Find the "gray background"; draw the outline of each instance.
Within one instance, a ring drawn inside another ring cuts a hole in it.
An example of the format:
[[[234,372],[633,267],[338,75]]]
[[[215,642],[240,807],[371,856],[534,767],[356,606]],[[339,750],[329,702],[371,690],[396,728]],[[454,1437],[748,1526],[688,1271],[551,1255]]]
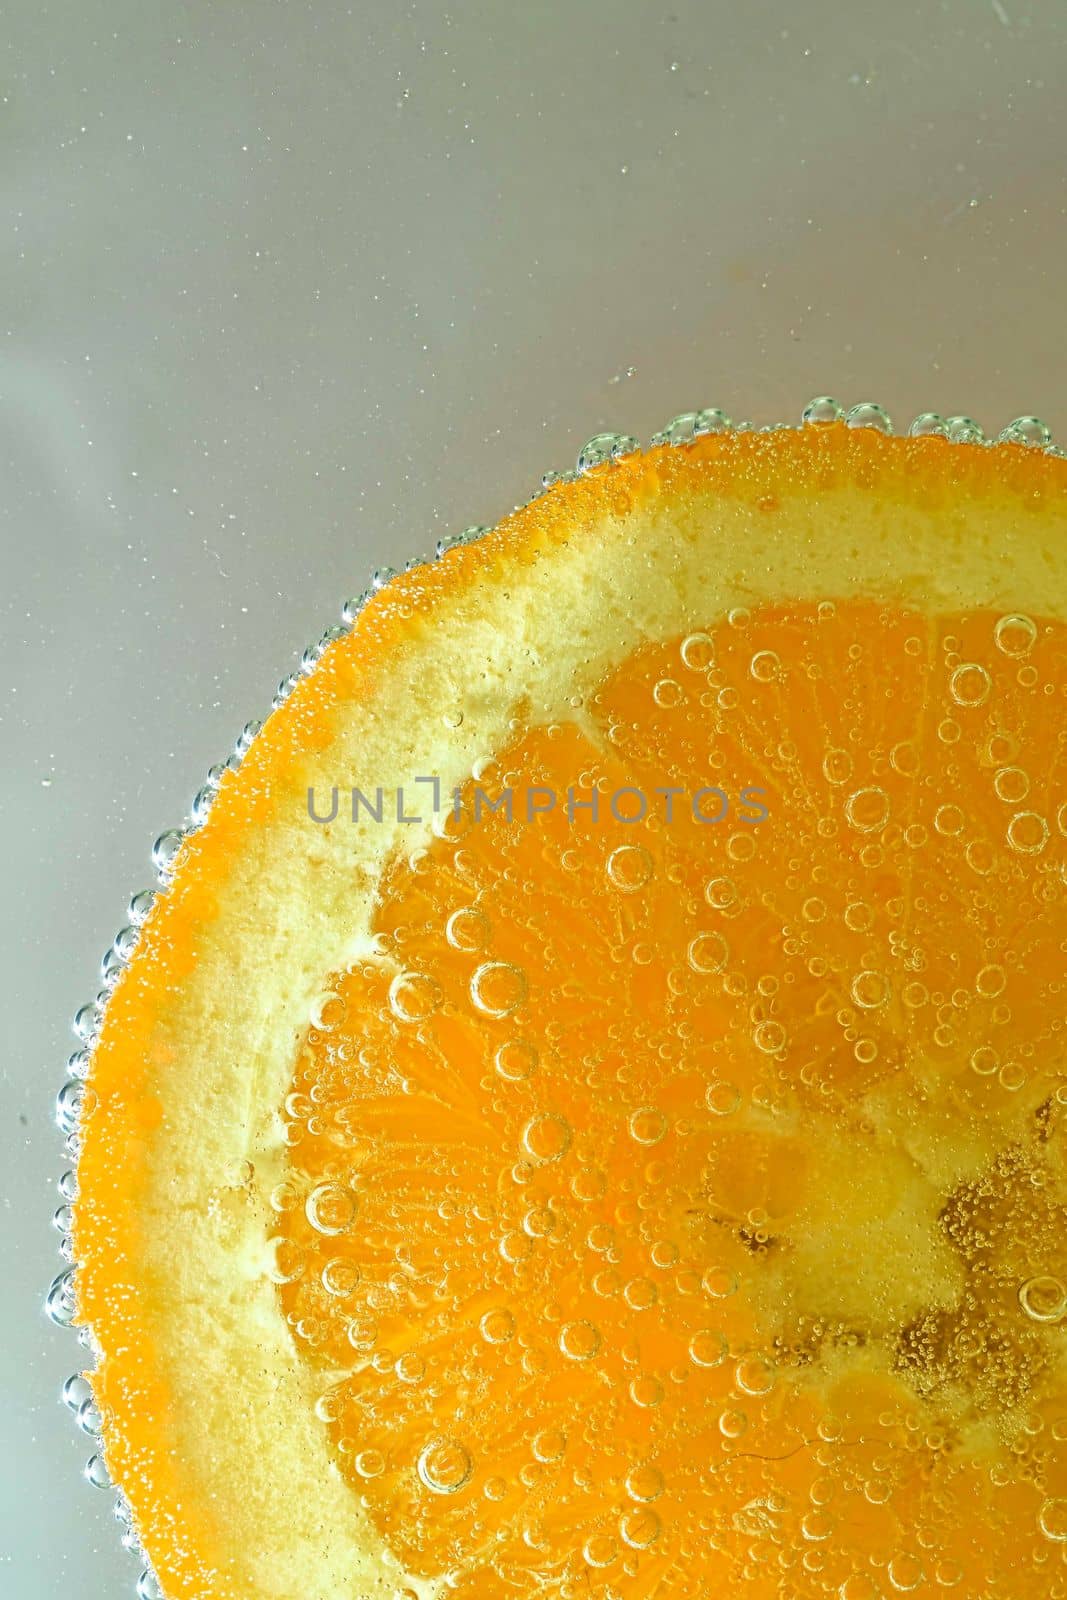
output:
[[[137,1570],[120,1550],[105,1496],[78,1479],[88,1449],[55,1399],[78,1347],[40,1317],[41,1294],[57,1265],[49,1220],[61,1155],[50,1117],[75,1007],[88,997],[130,891],[147,884],[150,841],[183,813],[204,772],[374,566],[429,551],[441,533],[498,517],[601,426],[647,435],[677,411],[711,403],[760,421],[792,419],[815,392],[882,401],[903,425],[918,410],[972,411],[990,430],[1031,409],[1066,435],[1065,344],[1067,8],[1058,0],[924,0],[923,4],[542,2],[538,4],[148,4],[86,2],[9,8],[0,27],[0,485],[6,1006],[0,1068],[4,1250],[1,1592],[13,1600],[101,1600],[129,1592]]]

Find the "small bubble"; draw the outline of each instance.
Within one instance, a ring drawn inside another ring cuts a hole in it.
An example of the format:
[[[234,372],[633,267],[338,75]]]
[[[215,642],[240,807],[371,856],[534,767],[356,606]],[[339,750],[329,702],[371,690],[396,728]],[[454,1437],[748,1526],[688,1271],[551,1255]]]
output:
[[[1050,830],[1044,817],[1033,811],[1025,811],[1014,814],[1007,829],[1007,840],[1012,849],[1023,854],[1037,854],[1043,850],[1048,840]]]
[[[729,877],[719,877],[709,881],[705,888],[705,899],[709,906],[718,911],[728,914],[739,908],[740,896],[736,884]],[[1064,831],[1067,832],[1067,806],[1064,806],[1065,824]]]
[[[451,947],[464,952],[475,953],[483,951],[488,945],[490,938],[490,927],[488,919],[483,912],[474,907],[465,907],[454,911],[449,917],[446,924],[446,937]]]
[[[1019,1302],[1027,1317],[1036,1322],[1053,1323],[1062,1321],[1067,1312],[1067,1286],[1057,1277],[1045,1273],[1029,1278],[1018,1290]]]
[[[634,1378],[629,1385],[629,1394],[632,1402],[641,1409],[651,1409],[659,1405],[663,1398],[663,1384],[652,1375],[643,1374]]]
[[[479,1329],[482,1337],[487,1343],[494,1344],[506,1343],[515,1335],[515,1319],[507,1309],[498,1307],[485,1312],[480,1320]]]
[[[689,635],[681,642],[680,653],[683,664],[688,670],[705,673],[714,662],[714,645],[710,635],[703,632],[696,632]]]
[[[617,1557],[618,1549],[615,1539],[605,1534],[595,1534],[587,1538],[582,1548],[583,1558],[589,1566],[595,1569],[605,1568],[613,1563]]]
[[[1041,1505],[1038,1516],[1038,1524],[1041,1532],[1047,1540],[1058,1543],[1067,1542],[1067,1498],[1048,1498]]]
[[[1019,614],[1012,614],[999,619],[994,628],[994,638],[997,648],[1003,653],[1014,658],[1025,656],[1031,649],[1037,638],[1038,631],[1035,623],[1027,616]]]
[[[359,1453],[355,1456],[354,1463],[357,1473],[365,1479],[373,1479],[381,1475],[385,1468],[385,1459],[382,1453],[375,1449],[369,1449]]]
[[[675,679],[662,679],[655,684],[653,691],[653,698],[657,706],[666,709],[671,709],[680,705],[685,700],[685,693],[682,687]]]
[[[829,396],[820,396],[809,402],[802,412],[802,421],[807,424],[824,424],[831,423],[844,419],[845,409],[837,400]]]
[[[650,852],[641,845],[625,845],[614,850],[608,859],[606,867],[607,875],[613,886],[625,893],[636,893],[646,886],[653,876],[654,862]]]
[[[973,1050],[969,1059],[972,1070],[981,1076],[990,1076],[997,1072],[1000,1062],[997,1052],[989,1046],[980,1046]]]
[[[720,1365],[725,1359],[728,1349],[726,1337],[718,1330],[706,1329],[693,1334],[688,1345],[688,1352],[693,1364],[701,1368],[711,1368]]]
[[[909,436],[914,437],[946,437],[947,431],[945,420],[941,415],[931,412],[926,412],[916,416],[909,428]]]
[[[630,1135],[637,1143],[647,1146],[658,1144],[665,1137],[668,1127],[667,1118],[655,1107],[642,1107],[631,1114],[628,1120],[628,1130]]]
[[[854,791],[849,797],[845,806],[845,816],[850,826],[858,832],[872,832],[882,829],[888,820],[890,812],[889,797],[883,789],[871,786]]]
[[[705,1102],[708,1109],[716,1115],[727,1116],[737,1110],[741,1102],[741,1090],[734,1084],[725,1080],[716,1080],[708,1085],[705,1095]]]
[[[519,1082],[528,1080],[537,1072],[539,1058],[537,1050],[533,1045],[520,1038],[514,1038],[506,1041],[499,1046],[494,1057],[495,1070],[500,1077],[509,1082]]]
[[[340,995],[332,991],[327,991],[317,997],[312,1004],[310,1015],[311,1027],[324,1032],[333,1030],[343,1021],[346,1013],[346,1003]]]
[[[992,680],[987,670],[980,663],[963,663],[952,672],[949,682],[950,693],[957,704],[966,707],[975,707],[983,704],[988,700],[992,686]]]
[[[526,1000],[527,984],[525,973],[518,967],[510,963],[500,962],[485,962],[477,968],[470,981],[471,997],[476,1008],[487,1015],[500,1018],[508,1016]]]
[[[720,973],[725,966],[729,955],[729,948],[724,937],[719,932],[707,932],[699,934],[691,940],[687,950],[687,957],[690,967],[700,975]]]
[[[838,785],[846,782],[851,778],[853,770],[853,761],[851,755],[843,749],[831,748],[826,751],[822,763],[822,772],[828,783]]]
[[[714,1267],[705,1271],[701,1280],[703,1291],[714,1299],[728,1298],[737,1291],[739,1284],[736,1275],[724,1267]]]
[[[892,1557],[887,1568],[890,1581],[895,1589],[906,1592],[916,1589],[923,1580],[924,1574],[922,1566],[918,1558],[910,1553],[903,1553]]]
[[[719,1430],[723,1437],[730,1440],[734,1440],[743,1436],[747,1429],[748,1421],[746,1414],[740,1410],[732,1408],[724,1411],[720,1414],[718,1421]]]
[[[1005,767],[997,771],[994,778],[994,789],[999,799],[1010,804],[1017,804],[1026,798],[1030,787],[1028,775],[1019,767]]]
[[[396,1361],[394,1370],[398,1379],[402,1382],[409,1384],[415,1384],[420,1382],[425,1374],[425,1362],[422,1356],[412,1350],[400,1356]]]
[[[635,1278],[626,1284],[623,1294],[625,1302],[632,1310],[643,1311],[648,1309],[658,1301],[658,1289],[649,1279],[641,1278]]]
[[[766,1362],[756,1357],[748,1357],[738,1362],[735,1372],[735,1376],[738,1387],[742,1392],[758,1397],[768,1394],[774,1385],[774,1372]]]
[[[1003,967],[996,964],[991,964],[979,969],[976,980],[976,987],[978,994],[985,998],[996,998],[1004,991],[1007,981],[1007,976]]]
[[[626,1494],[633,1500],[640,1503],[652,1502],[660,1496],[664,1489],[664,1476],[655,1466],[646,1463],[637,1465],[630,1470],[625,1481]]]
[[[268,1239],[268,1274],[274,1283],[282,1285],[297,1281],[302,1277],[307,1265],[307,1256],[305,1250],[293,1240],[281,1235]]]
[[[893,426],[888,413],[880,406],[871,402],[856,404],[847,413],[845,419],[847,426],[851,428],[870,428],[887,435],[892,434]]]
[[[865,970],[855,974],[850,987],[851,996],[855,1004],[865,1009],[873,1009],[882,1006],[889,997],[890,989],[888,980],[881,974],[871,970]]]
[[[583,1362],[592,1359],[600,1349],[601,1337],[599,1331],[587,1320],[577,1320],[563,1324],[558,1340],[559,1348],[563,1355],[569,1359]]]
[[[773,1020],[767,1020],[758,1024],[754,1031],[753,1037],[755,1045],[762,1053],[770,1055],[775,1054],[784,1048],[787,1042],[787,1036],[785,1028],[778,1022]]]
[[[782,677],[782,666],[780,658],[774,651],[764,650],[754,654],[750,662],[749,669],[751,677],[757,682],[765,684],[777,681]]]
[[[656,1513],[647,1507],[641,1507],[625,1512],[620,1520],[620,1533],[625,1543],[634,1549],[643,1550],[651,1546],[659,1536],[661,1529],[660,1519]]]
[[[350,1228],[356,1213],[356,1199],[349,1190],[336,1182],[325,1182],[316,1186],[308,1195],[305,1204],[305,1213],[308,1221],[317,1232],[330,1237],[342,1234]]]
[[[567,1440],[566,1435],[560,1428],[548,1428],[537,1433],[532,1442],[532,1451],[536,1459],[543,1463],[551,1463],[561,1458],[565,1452]]]
[[[417,1462],[418,1476],[427,1489],[437,1494],[453,1494],[462,1489],[470,1480],[473,1468],[471,1458],[465,1447],[453,1437],[433,1439],[422,1449]]]
[[[437,1010],[441,1002],[441,991],[436,981],[429,976],[412,972],[405,972],[394,977],[388,990],[388,1000],[391,1011],[402,1022],[421,1022]]]
[[[549,1113],[533,1118],[523,1130],[522,1139],[523,1146],[529,1156],[540,1163],[549,1163],[561,1159],[571,1145],[571,1129],[565,1118]]]

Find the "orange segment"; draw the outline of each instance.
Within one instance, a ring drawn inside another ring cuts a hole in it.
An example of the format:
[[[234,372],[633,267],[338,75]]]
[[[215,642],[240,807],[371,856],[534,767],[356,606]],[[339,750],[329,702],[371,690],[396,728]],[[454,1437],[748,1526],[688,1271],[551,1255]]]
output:
[[[98,1338],[109,1455],[168,1593],[203,1598],[343,1594],[632,1600],[742,1592],[757,1600],[883,1600],[898,1593],[1035,1600],[1067,1593],[1067,1199],[1063,952],[1067,945],[1067,586],[1048,554],[1067,529],[1061,464],[1014,449],[980,451],[831,430],[712,439],[603,470],[520,513],[487,541],[394,584],[279,711],[189,843],[107,1012],[82,1131],[79,1306]],[[429,809],[428,774],[441,777],[442,810],[431,825],[388,820]],[[371,802],[383,787],[382,821],[350,820],[353,786]]]
[[[1035,851],[1016,838],[1026,770],[1042,774],[1033,817],[1054,818],[1067,792],[1043,685],[1067,683],[1067,632],[1044,623],[1021,665],[997,649],[997,615],[938,619],[842,604],[735,615],[694,647],[691,637],[641,649],[589,698],[583,728],[533,728],[499,756],[479,785],[492,801],[537,787],[599,800],[606,816],[517,827],[497,814],[394,863],[382,886],[374,954],[327,981],[287,1110],[291,1173],[278,1194],[286,1318],[325,1385],[320,1407],[342,1470],[409,1572],[457,1572],[457,1594],[519,1593],[532,1583],[602,1582],[627,1595],[698,1595],[745,1579],[753,1596],[780,1593],[779,1546],[806,1551],[791,1591],[821,1595],[883,1567],[898,1590],[912,1571],[980,1581],[970,1517],[975,1475],[1007,1474],[1014,1487],[984,1511],[999,1543],[1022,1513],[1033,1527],[1044,1496],[1015,1463],[1034,1438],[1036,1408],[1054,1398],[1067,1293],[1067,1233],[1060,1163],[1067,1062],[1059,1031],[1065,843],[1059,828]],[[766,821],[698,823],[684,810],[620,824],[609,801],[674,785],[689,796],[714,774],[731,787],[761,788]],[[1067,1453],[1046,1439],[1043,1469],[1067,1467]],[[1013,764],[990,766],[994,739]],[[989,916],[990,879],[1003,910]]]

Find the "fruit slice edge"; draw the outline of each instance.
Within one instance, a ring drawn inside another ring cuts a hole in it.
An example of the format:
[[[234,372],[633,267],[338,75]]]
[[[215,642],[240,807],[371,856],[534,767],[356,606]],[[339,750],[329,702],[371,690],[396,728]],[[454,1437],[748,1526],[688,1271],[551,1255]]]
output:
[[[114,992],[94,1057],[82,1137],[75,1229],[79,1315],[90,1322],[104,1359],[93,1381],[104,1415],[108,1457],[168,1593],[212,1596],[391,1591],[396,1581],[330,1458],[265,1265],[270,1192],[284,1165],[278,1117],[309,1008],[324,975],[358,954],[370,924],[377,881],[398,837],[387,829],[314,829],[306,815],[308,786],[401,787],[417,772],[439,774],[446,788],[505,742],[508,718],[565,719],[574,687],[594,682],[640,642],[711,622],[732,606],[767,600],[865,595],[936,611],[981,606],[1067,617],[1067,573],[1060,555],[1067,530],[1062,464],[1012,447],[978,451],[933,440],[901,441],[835,428],[706,439],[683,451],[657,450],[557,488],[477,544],[390,584],[266,725],[237,775],[225,778],[206,825],[185,844],[171,887],[154,908],[133,961]]]

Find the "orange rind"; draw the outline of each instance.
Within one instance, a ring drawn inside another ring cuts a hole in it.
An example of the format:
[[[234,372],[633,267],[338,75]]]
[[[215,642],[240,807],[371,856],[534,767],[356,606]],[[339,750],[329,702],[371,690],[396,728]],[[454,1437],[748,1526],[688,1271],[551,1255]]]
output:
[[[502,522],[383,584],[317,649],[268,719],[198,797],[194,826],[159,843],[164,885],[109,960],[106,1002],[79,1015],[88,1047],[60,1104],[77,1152],[71,1275],[53,1287],[53,1311],[92,1330],[91,1419],[161,1592],[174,1600],[688,1600],[719,1593],[761,1600],[1050,1599],[1067,1595],[1067,979],[1067,468],[1031,418],[985,448],[966,419],[919,419],[912,437],[894,438],[875,406],[841,416],[820,400],[801,429],[736,430],[711,411],[680,418],[646,452],[600,435],[571,474]]]

